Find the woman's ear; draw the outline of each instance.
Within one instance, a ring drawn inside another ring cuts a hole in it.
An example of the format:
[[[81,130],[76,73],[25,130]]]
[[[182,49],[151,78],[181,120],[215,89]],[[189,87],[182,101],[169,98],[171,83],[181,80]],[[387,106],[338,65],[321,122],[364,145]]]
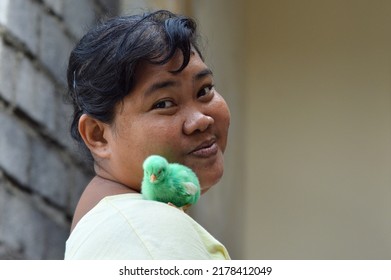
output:
[[[79,132],[84,142],[94,157],[102,158],[109,158],[110,154],[109,144],[106,138],[109,129],[108,125],[100,121],[93,118],[86,114],[84,114],[80,117],[78,126]]]

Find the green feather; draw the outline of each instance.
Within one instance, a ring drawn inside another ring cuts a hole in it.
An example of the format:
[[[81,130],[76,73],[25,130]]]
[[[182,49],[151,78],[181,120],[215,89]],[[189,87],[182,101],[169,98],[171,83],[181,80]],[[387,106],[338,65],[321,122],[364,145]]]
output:
[[[198,200],[200,196],[200,186],[199,181],[195,173],[189,168],[183,165],[176,163],[170,163],[163,157],[156,155],[151,155],[143,163],[144,175],[141,188],[141,192],[144,198],[150,200],[154,200],[166,203],[171,203],[178,207],[182,207],[191,204],[195,204]]]

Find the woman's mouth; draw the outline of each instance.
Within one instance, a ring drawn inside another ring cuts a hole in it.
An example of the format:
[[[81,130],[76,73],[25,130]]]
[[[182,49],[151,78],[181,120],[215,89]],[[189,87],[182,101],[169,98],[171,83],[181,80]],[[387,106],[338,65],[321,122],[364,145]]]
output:
[[[211,139],[204,142],[198,146],[193,150],[189,153],[189,154],[202,158],[207,158],[216,155],[219,149],[215,139]]]

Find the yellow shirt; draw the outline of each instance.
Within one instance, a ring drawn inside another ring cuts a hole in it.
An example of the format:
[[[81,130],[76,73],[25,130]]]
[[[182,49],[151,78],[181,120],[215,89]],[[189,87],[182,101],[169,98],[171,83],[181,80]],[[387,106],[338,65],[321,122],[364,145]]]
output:
[[[157,260],[178,259],[186,260],[199,259],[230,259],[229,255],[225,247],[189,216],[179,209],[160,202],[145,200],[138,194],[122,194],[104,198],[78,222],[66,243],[65,259],[136,259],[140,260],[153,259]]]

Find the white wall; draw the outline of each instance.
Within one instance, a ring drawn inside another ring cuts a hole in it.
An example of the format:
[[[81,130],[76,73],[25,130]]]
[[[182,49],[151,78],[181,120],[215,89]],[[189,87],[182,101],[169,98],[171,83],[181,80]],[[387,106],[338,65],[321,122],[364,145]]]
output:
[[[248,207],[245,215],[246,221],[245,258],[285,259],[374,259],[391,257],[391,114],[390,82],[391,72],[391,1],[304,1],[280,0],[276,1],[247,1],[246,44],[248,48],[247,59],[247,96],[245,120],[246,130],[245,136],[247,169],[245,175],[248,181],[245,203]]]

